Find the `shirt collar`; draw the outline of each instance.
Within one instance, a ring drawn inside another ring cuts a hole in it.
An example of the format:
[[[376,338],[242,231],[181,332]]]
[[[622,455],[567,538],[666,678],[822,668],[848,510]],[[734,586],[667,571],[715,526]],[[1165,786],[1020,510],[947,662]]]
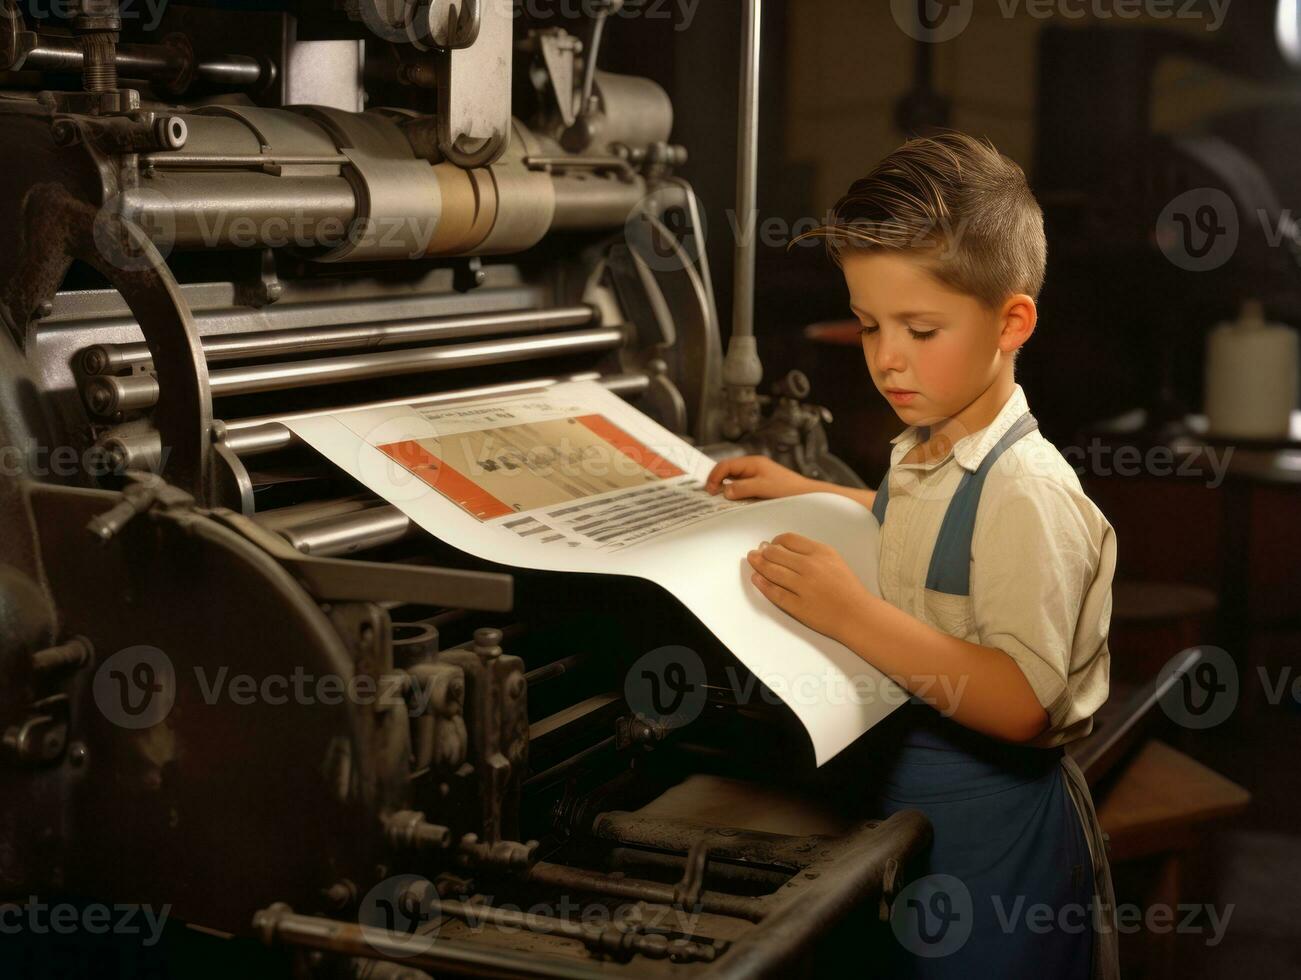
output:
[[[1019,382],[994,420],[987,426],[958,440],[953,447],[952,454],[963,468],[973,471],[978,468],[995,444],[1028,409],[1028,402]],[[910,426],[889,441],[896,447],[892,452],[891,466],[903,458],[919,441],[920,426]]]

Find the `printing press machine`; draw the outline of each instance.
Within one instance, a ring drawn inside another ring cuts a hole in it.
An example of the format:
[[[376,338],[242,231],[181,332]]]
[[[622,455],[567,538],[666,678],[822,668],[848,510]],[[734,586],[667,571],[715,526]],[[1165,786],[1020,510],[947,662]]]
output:
[[[27,895],[168,905],[172,919],[218,943],[246,944],[301,976],[787,976],[808,972],[835,932],[883,918],[930,826],[914,811],[879,822],[849,806],[834,761],[818,771],[795,715],[774,697],[744,696],[745,668],[663,590],[639,580],[518,571],[453,552],[296,441],[284,423],[293,415],[379,404],[436,404],[590,378],[716,458],[760,451],[818,478],[862,485],[826,447],[825,416],[797,372],[764,389],[749,323],[754,256],[738,245],[737,324],[725,359],[694,193],[679,174],[688,149],[671,144],[673,105],[654,81],[595,69],[602,35],[621,3],[592,3],[592,17],[535,26],[490,0],[342,0],[277,4],[171,3],[150,26],[107,0],[70,0],[64,19],[35,18],[7,0],[0,49],[0,224],[0,423],[6,460],[0,471],[0,736],[0,900]],[[677,646],[701,660],[708,698],[691,724],[674,728],[628,704],[629,671],[646,653]],[[199,677],[368,677],[389,699],[206,699]],[[745,4],[740,200],[753,199],[758,6]]]

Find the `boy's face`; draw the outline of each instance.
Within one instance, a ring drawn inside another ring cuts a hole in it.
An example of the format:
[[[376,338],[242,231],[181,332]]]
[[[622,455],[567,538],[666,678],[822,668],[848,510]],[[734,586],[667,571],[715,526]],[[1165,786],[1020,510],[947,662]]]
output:
[[[992,311],[971,295],[954,291],[933,278],[918,258],[900,253],[846,249],[842,254],[842,268],[849,290],[851,307],[863,326],[862,345],[873,383],[907,425],[928,425],[956,415],[991,385],[1001,369],[1010,369],[1011,354],[1028,336],[1021,321],[1009,325],[1008,306]],[[1029,302],[1033,330],[1033,303],[1027,295],[1013,298]]]

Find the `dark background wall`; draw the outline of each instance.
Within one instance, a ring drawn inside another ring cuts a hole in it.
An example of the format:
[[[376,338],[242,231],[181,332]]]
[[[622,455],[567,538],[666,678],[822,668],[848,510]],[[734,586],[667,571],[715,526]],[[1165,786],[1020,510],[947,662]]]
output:
[[[1281,255],[1242,254],[1216,275],[1191,276],[1169,266],[1153,246],[1159,209],[1185,184],[1214,186],[1217,176],[1195,168],[1170,144],[1191,138],[1224,137],[1243,150],[1288,202],[1301,187],[1292,122],[1301,110],[1301,83],[1279,56],[1274,39],[1272,3],[1173,4],[1184,16],[1096,17],[1090,4],[1065,3],[1086,17],[1032,16],[1025,4],[973,3],[970,21],[956,38],[930,45],[934,93],[948,104],[948,125],[987,138],[1024,167],[1045,208],[1051,255],[1038,332],[1022,355],[1017,371],[1048,434],[1061,445],[1102,419],[1161,402],[1174,411],[1200,411],[1204,332],[1253,295],[1264,298],[1271,318],[1298,322],[1296,280],[1277,268]],[[802,330],[811,323],[849,316],[844,282],[816,240],[786,249],[790,236],[822,219],[846,187],[907,137],[897,122],[897,106],[913,86],[918,47],[894,19],[892,4],[842,0],[767,0],[764,10],[756,328],[768,380],[798,366],[814,379],[814,396],[837,414],[832,445],[873,482],[885,466],[887,441],[901,426],[867,381],[858,349],[809,342]],[[689,14],[612,23],[602,63],[655,78],[671,93],[676,109],[675,138],[692,152],[686,171],[706,209],[710,258],[724,333],[730,328],[741,0],[703,0]]]

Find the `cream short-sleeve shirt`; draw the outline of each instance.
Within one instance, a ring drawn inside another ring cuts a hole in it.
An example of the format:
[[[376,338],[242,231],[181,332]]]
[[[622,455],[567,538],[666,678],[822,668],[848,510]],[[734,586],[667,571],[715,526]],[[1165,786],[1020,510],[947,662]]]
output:
[[[904,611],[941,630],[977,644],[1002,650],[1018,664],[1049,718],[1049,728],[1030,744],[1047,748],[1072,741],[1091,732],[1093,714],[1108,696],[1110,657],[1108,643],[1116,553],[1114,529],[1082,489],[1074,469],[1036,429],[1009,446],[989,472],[981,494],[973,533],[969,596],[954,596],[925,588],[929,562],[946,508],[965,470],[975,470],[1001,436],[1029,407],[1019,383],[991,425],[958,440],[945,458],[921,463],[901,462],[919,440],[919,427],[911,427],[892,439],[889,502],[880,543],[879,577],[883,598]]]

